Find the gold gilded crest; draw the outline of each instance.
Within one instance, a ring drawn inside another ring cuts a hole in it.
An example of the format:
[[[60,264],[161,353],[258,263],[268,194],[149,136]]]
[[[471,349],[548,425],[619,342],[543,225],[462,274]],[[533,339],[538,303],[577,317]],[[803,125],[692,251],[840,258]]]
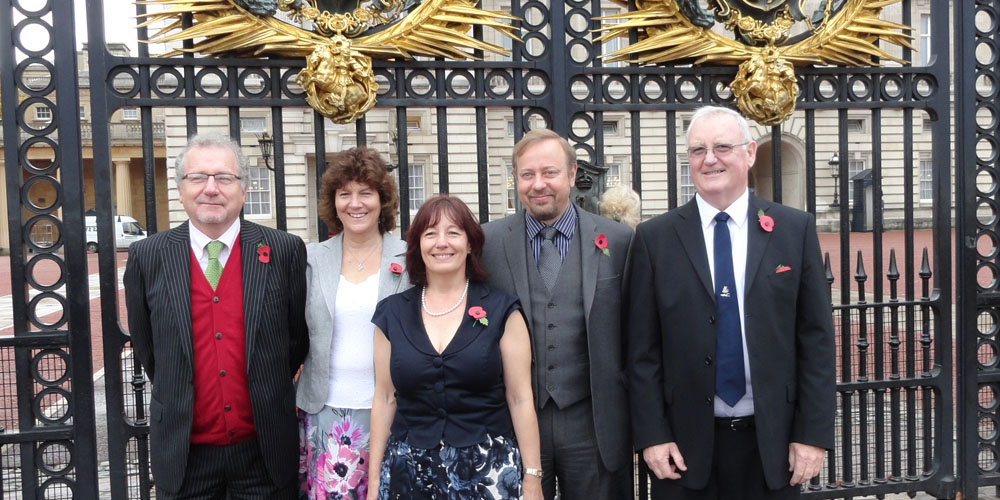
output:
[[[473,58],[471,51],[478,50],[502,54],[509,53],[505,48],[474,38],[468,34],[472,25],[488,27],[516,40],[513,29],[507,22],[516,18],[506,14],[478,9],[476,0],[147,0],[138,3],[165,7],[161,11],[147,14],[139,26],[166,25],[150,38],[150,42],[165,43],[190,40],[194,41],[192,49],[175,49],[168,56],[187,51],[211,55],[306,57],[306,66],[295,79],[305,90],[308,103],[317,111],[337,123],[350,123],[360,118],[375,105],[378,85],[374,77],[372,58],[409,58],[416,55],[461,59]],[[294,21],[313,28],[312,32],[274,17],[281,10]],[[184,28],[180,16],[191,13],[194,21],[190,27]]]
[[[642,64],[680,63],[738,65],[739,71],[730,86],[739,108],[747,117],[765,125],[779,125],[793,113],[797,96],[794,66],[814,64],[853,66],[877,66],[879,59],[906,63],[879,47],[879,41],[913,49],[908,33],[911,27],[879,19],[883,8],[901,0],[820,0],[809,18],[805,12],[806,0],[716,0],[710,3],[714,13],[703,11],[696,0],[636,0],[636,10],[602,19],[619,21],[599,28],[598,42],[620,37],[627,39],[632,29],[639,33],[638,42],[601,56],[610,62],[625,61]],[[735,36],[731,38],[712,30],[716,19]],[[797,22],[807,25],[802,34],[790,36],[790,31]]]

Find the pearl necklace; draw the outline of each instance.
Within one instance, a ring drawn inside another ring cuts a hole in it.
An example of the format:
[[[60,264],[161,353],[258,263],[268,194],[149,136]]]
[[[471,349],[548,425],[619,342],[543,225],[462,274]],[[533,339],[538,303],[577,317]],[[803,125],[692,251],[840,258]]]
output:
[[[426,305],[426,286],[421,289],[421,303],[423,311],[430,316],[437,317],[445,315],[457,309],[466,298],[468,293],[469,285],[469,280],[467,279],[465,284],[465,288],[462,295],[455,304],[442,312],[436,313],[429,310]]]

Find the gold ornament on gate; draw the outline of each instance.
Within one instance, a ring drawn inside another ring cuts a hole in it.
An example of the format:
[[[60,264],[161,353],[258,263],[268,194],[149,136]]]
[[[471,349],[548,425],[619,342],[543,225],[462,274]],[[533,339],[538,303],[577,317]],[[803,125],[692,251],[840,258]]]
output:
[[[796,79],[792,65],[773,54],[766,52],[762,54],[756,54],[739,65],[739,71],[730,86],[739,108],[749,117],[763,125],[776,125],[785,121],[794,112],[797,95]]]
[[[378,89],[371,59],[409,59],[417,55],[461,60],[475,58],[473,50],[508,55],[508,49],[470,36],[472,25],[490,28],[509,38],[517,40],[509,21],[517,18],[503,13],[479,9],[477,0],[137,0],[142,4],[163,6],[160,10],[140,16],[146,18],[139,26],[166,26],[150,37],[150,42],[160,43],[193,42],[193,47],[176,49],[165,56],[189,52],[213,55],[305,57],[306,66],[295,79],[305,89],[307,102],[318,112],[337,123],[350,123],[360,118],[375,105]],[[182,19],[185,14],[192,14],[193,23],[185,28]]]
[[[633,31],[639,34],[637,42],[602,56],[607,62],[626,61],[638,64],[680,63],[738,65],[739,71],[730,86],[738,107],[747,117],[765,125],[777,125],[789,118],[794,110],[798,92],[794,69],[796,65],[878,66],[879,59],[906,63],[879,47],[879,42],[910,48],[911,27],[880,19],[882,8],[902,0],[710,0],[711,12],[701,9],[698,0],[635,0],[636,11],[600,18],[607,22],[597,31],[603,32],[594,42],[603,42],[616,38],[627,39]],[[732,33],[732,39],[712,30],[718,20]],[[808,4],[815,6],[811,15],[805,15]],[[804,26],[800,33],[792,34],[794,26]]]
[[[298,74],[296,81],[306,90],[308,103],[316,110],[336,123],[350,123],[360,118],[375,105],[378,85],[375,78],[371,59],[352,49],[350,41],[345,36],[335,35],[328,43],[318,46],[307,59],[307,66]]]

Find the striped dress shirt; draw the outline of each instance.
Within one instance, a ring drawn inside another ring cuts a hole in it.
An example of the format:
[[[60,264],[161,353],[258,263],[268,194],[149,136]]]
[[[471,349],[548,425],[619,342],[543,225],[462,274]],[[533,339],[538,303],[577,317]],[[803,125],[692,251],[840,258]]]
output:
[[[561,216],[556,221],[552,226],[558,231],[553,241],[560,255],[561,261],[564,261],[570,244],[574,236],[578,218],[574,204],[570,204]],[[539,233],[546,226],[525,210],[526,228],[527,237],[531,244],[534,260],[537,269],[539,256],[543,238]]]

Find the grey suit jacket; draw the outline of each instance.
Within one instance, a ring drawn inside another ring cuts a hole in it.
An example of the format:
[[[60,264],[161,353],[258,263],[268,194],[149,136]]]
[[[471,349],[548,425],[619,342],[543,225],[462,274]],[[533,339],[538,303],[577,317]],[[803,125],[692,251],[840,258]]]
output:
[[[628,398],[623,368],[622,293],[626,286],[625,271],[633,235],[632,230],[624,225],[579,209],[579,232],[573,237],[582,239],[582,279],[590,368],[590,390],[593,401],[593,416],[599,450],[604,466],[613,471],[631,463],[631,455]],[[527,251],[524,212],[520,212],[483,226],[486,237],[483,262],[490,275],[489,284],[519,297],[527,319],[532,317],[528,272],[528,265],[535,265],[532,257]],[[609,255],[604,255],[594,241],[601,234],[607,236]]]
[[[308,350],[308,338],[304,316],[306,247],[298,237],[243,220],[240,227],[247,376],[253,420],[264,463],[274,484],[280,486],[286,485],[297,478],[298,440],[293,378]],[[188,222],[130,245],[124,280],[130,335],[135,357],[145,370],[152,384],[150,411],[150,446],[153,474],[158,487],[170,493],[178,492],[183,483],[189,450],[194,398],[193,379],[193,344],[190,281],[191,256]],[[260,262],[257,251],[259,243],[270,246],[270,262]]]
[[[336,301],[343,247],[343,233],[322,242],[312,243],[307,246],[308,257],[306,271],[307,288],[306,301],[306,318],[310,340],[310,348],[296,387],[296,404],[304,411],[315,414],[323,408],[327,401],[329,386],[330,354]],[[405,269],[406,243],[389,233],[383,237],[378,294],[379,301],[388,296],[408,289],[410,285]],[[392,263],[397,263],[405,270],[398,276],[387,270]]]

